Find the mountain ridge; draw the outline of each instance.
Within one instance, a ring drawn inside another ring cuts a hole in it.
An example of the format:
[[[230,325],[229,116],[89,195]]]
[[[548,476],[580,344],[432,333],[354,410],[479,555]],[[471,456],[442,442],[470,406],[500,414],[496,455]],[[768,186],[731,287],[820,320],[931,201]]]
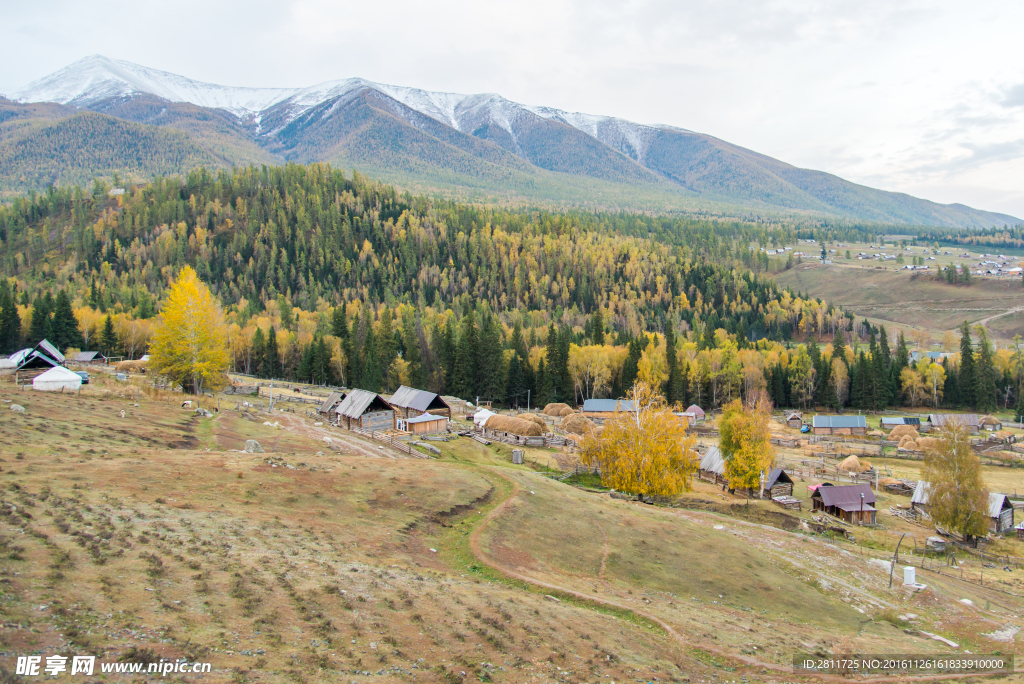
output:
[[[79,110],[89,110],[153,126],[171,127],[197,138],[227,164],[277,161],[351,163],[357,169],[371,169],[385,180],[448,193],[470,188],[500,196],[507,193],[502,176],[518,178],[513,184],[526,198],[567,200],[595,183],[622,186],[613,193],[624,206],[692,211],[695,201],[759,212],[821,216],[882,223],[975,227],[1020,222],[1014,216],[967,207],[961,203],[943,204],[859,185],[825,172],[803,169],[711,136],[675,126],[641,124],[618,118],[513,102],[495,93],[457,94],[382,84],[360,78],[333,80],[303,88],[256,88],[221,86],[94,54],[33,82],[11,96],[16,103],[52,102]]]

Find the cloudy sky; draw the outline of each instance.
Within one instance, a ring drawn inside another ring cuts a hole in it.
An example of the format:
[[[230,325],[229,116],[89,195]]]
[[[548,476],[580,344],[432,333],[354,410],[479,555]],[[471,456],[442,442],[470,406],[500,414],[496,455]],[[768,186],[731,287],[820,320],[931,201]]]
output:
[[[707,133],[803,167],[825,170],[871,186],[906,192],[944,203],[959,202],[1024,218],[1024,65],[1020,45],[1024,3],[1016,1],[967,3],[942,0],[838,0],[815,2],[712,0],[432,0],[246,0],[137,0],[132,3],[0,0],[0,93],[11,92],[86,55],[100,54],[225,85],[296,87],[354,75],[385,83],[456,92],[496,92],[518,102],[621,117],[645,123],[665,123]]]

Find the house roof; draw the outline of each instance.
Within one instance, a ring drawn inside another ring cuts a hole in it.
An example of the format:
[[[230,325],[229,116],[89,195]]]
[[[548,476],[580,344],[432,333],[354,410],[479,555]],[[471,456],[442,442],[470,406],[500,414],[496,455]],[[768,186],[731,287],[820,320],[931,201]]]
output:
[[[15,362],[14,367],[18,370],[25,368],[55,367],[60,365],[60,363],[42,352],[32,348],[32,350],[22,350],[29,352],[22,356],[20,351],[18,354],[19,360]]]
[[[391,406],[377,393],[359,389],[354,389],[340,403],[335,410],[339,414],[352,419],[357,419],[370,409],[383,410],[391,410]]]
[[[425,412],[430,408],[451,408],[438,394],[409,387],[403,385],[398,388],[391,398],[389,403],[393,406],[399,408],[410,408],[416,410]]]
[[[1004,494],[989,493],[989,504],[988,517],[998,517],[1003,509],[1012,509],[1012,505]]]
[[[705,412],[700,407],[694,404],[686,409],[686,412],[690,413],[694,413],[696,416],[700,417],[705,416]]]
[[[447,417],[426,413],[425,413],[405,421],[409,424],[414,424],[439,421],[447,421]]]
[[[927,505],[929,497],[929,483],[923,480],[919,480],[912,496],[911,501],[914,504]]]
[[[97,357],[103,358],[98,351],[82,351],[77,353],[73,361],[81,363],[96,360]]]
[[[881,424],[894,426],[903,425],[920,425],[920,417],[883,417],[881,420]]]
[[[341,392],[332,392],[325,401],[319,408],[319,413],[327,413],[347,395]]]
[[[792,484],[793,482],[790,476],[781,468],[774,468],[769,474],[765,482],[764,489],[769,491],[775,484],[782,483],[788,483]]]
[[[635,410],[632,401],[626,400],[602,399],[585,399],[583,407],[583,412],[605,412],[612,413],[620,411],[626,411],[631,412]]]
[[[718,447],[710,446],[701,459],[699,466],[700,470],[708,471],[720,475],[724,474],[724,460]]]
[[[819,416],[813,417],[813,428],[866,428],[866,419],[864,415],[841,416]]]
[[[802,414],[798,412],[789,412],[784,416],[787,421],[795,419],[802,420]]]
[[[843,485],[821,486],[813,493],[812,498],[821,498],[824,504],[829,507],[838,507],[844,510],[859,510],[861,503],[861,494],[863,494],[863,502],[867,511],[868,505],[876,503],[876,497],[870,486],[866,484],[855,484],[853,485]]]
[[[954,422],[958,422],[965,427],[976,427],[981,426],[979,422],[980,418],[977,414],[929,414],[929,421],[933,426],[941,427]]]
[[[62,353],[53,345],[48,340],[43,339],[36,345],[35,349],[42,352],[51,358],[56,359],[59,364],[65,363],[66,359]]]

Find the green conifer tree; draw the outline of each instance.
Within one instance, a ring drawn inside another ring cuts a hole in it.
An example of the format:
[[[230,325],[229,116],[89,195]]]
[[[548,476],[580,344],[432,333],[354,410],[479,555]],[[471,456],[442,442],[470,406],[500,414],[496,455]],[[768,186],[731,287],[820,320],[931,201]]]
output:
[[[960,406],[973,408],[977,406],[976,391],[978,385],[976,372],[974,351],[969,324],[965,320],[960,327],[961,336],[960,347],[960,364],[958,381]]]
[[[985,329],[979,325],[977,329],[979,336],[977,357],[975,367],[975,405],[978,410],[984,413],[990,413],[996,409],[998,404],[996,395],[997,387],[996,379],[998,372],[995,366],[993,349]]]
[[[280,379],[282,372],[282,366],[277,341],[277,334],[273,324],[268,331],[263,363],[263,373],[264,377],[274,379]]]
[[[113,356],[117,355],[118,347],[118,342],[113,323],[112,316],[108,313],[105,318],[102,332],[100,337],[102,350],[104,356]]]
[[[21,321],[18,312],[14,294],[5,278],[0,283],[0,354],[9,355],[21,349]]]
[[[478,374],[479,344],[475,312],[467,306],[464,311],[460,324],[460,333],[456,348],[452,377],[451,389],[456,395],[468,401],[476,402],[476,393]]]
[[[249,373],[260,378],[264,377],[263,373],[265,349],[265,337],[262,329],[257,326],[252,339],[249,363]]]
[[[78,320],[73,311],[70,299],[66,291],[62,289],[57,295],[52,324],[52,337],[51,342],[63,351],[69,348],[76,348],[81,349],[83,342]]]

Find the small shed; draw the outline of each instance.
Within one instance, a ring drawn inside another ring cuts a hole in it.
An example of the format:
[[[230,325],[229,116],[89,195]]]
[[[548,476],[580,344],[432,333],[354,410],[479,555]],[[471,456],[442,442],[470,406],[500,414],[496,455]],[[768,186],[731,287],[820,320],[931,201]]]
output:
[[[87,365],[102,364],[106,364],[106,357],[99,352],[95,351],[83,351],[76,354],[76,355],[72,360],[73,363]]]
[[[988,516],[990,521],[989,526],[991,532],[998,534],[1010,529],[1014,526],[1014,510],[1012,504],[1006,495],[1002,494],[990,493],[989,498],[989,505]]]
[[[916,427],[920,426],[920,417],[882,417],[880,423],[883,429],[890,430],[901,425],[908,425]]]
[[[820,416],[813,417],[813,434],[818,435],[866,435],[867,431],[866,417],[862,415],[844,416]]]
[[[919,510],[927,514],[928,501],[929,499],[929,483],[923,480],[919,480],[914,490],[911,500],[911,509],[915,511]]]
[[[76,373],[61,366],[56,366],[35,377],[32,381],[32,386],[34,390],[45,391],[75,391],[79,389],[82,383],[82,377]]]
[[[791,412],[785,415],[785,421],[788,427],[798,429],[802,427],[802,414],[798,412]]]
[[[704,422],[706,416],[704,410],[700,407],[695,404],[693,404],[686,409],[686,413],[691,413],[694,415],[696,423],[700,423]]]
[[[1017,538],[1024,540],[1024,521],[1015,526]]]
[[[929,536],[926,540],[926,550],[935,551],[941,553],[945,552],[947,543],[947,540],[938,536]]]
[[[812,495],[813,510],[824,512],[852,524],[876,524],[875,495],[870,486],[865,484],[847,485],[832,485],[826,483],[816,489]]]
[[[318,413],[327,418],[330,418],[332,412],[344,399],[346,395],[344,392],[332,392],[318,409]]]
[[[409,419],[427,413],[444,416],[450,419],[452,415],[451,406],[438,394],[409,387],[403,385],[393,394],[389,402],[394,409],[397,418]]]
[[[673,414],[681,420],[686,422],[687,426],[693,427],[696,423],[696,415],[691,412],[674,412]]]
[[[788,474],[781,468],[776,468],[771,470],[762,487],[761,496],[763,498],[773,499],[785,496],[792,497],[793,493],[794,482]]]
[[[726,480],[724,476],[724,459],[718,447],[714,446],[710,446],[700,460],[698,476],[702,479],[708,480],[717,484],[726,484]]]
[[[341,423],[348,429],[358,428],[381,431],[392,430],[395,426],[395,412],[387,401],[380,394],[360,389],[355,389],[350,392],[337,406],[333,411],[338,415]]]
[[[934,414],[929,414],[928,421],[933,428],[941,428],[954,423],[958,423],[966,427],[969,433],[976,435],[980,433],[980,417],[976,414]]]
[[[610,418],[621,412],[635,412],[635,408],[632,401],[620,399],[585,399],[582,409],[583,415],[592,418]]]
[[[395,418],[399,429],[407,431],[416,435],[446,432],[447,428],[448,418],[444,416],[441,416],[428,413],[424,413],[407,419]]]
[[[979,421],[979,427],[983,430],[993,432],[999,432],[1002,428],[1002,424],[1000,420],[991,415],[985,415]]]

